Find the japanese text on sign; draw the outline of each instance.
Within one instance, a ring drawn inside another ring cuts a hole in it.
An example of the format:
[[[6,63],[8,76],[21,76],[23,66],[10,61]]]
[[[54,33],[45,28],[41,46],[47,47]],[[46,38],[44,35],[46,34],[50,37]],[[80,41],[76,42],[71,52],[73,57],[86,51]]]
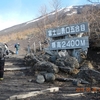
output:
[[[53,41],[50,42],[50,50],[54,50],[65,49],[69,49],[78,48],[82,48],[87,47],[85,48],[89,47],[88,38],[89,37],[83,37],[79,38],[75,38],[65,39]]]
[[[86,22],[82,23],[72,25],[64,26],[52,29],[47,30],[47,36],[50,37],[56,37],[65,35],[70,34],[75,34],[84,32],[88,32],[89,31],[88,28],[88,23]]]

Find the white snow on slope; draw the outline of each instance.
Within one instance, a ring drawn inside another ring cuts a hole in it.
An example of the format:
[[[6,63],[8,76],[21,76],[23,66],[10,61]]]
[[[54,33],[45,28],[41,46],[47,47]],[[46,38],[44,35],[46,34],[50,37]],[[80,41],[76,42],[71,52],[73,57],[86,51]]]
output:
[[[56,11],[52,12],[48,14],[45,16],[40,17],[27,22],[26,23],[25,25],[38,21],[43,19],[48,16],[53,16],[56,12],[54,12]],[[74,8],[74,6],[68,6],[70,7],[63,8],[58,10],[57,12],[58,12],[63,11],[65,13],[70,12],[68,11],[72,11],[70,10]],[[66,14],[69,16],[73,14],[76,14],[77,12],[78,11],[73,11],[73,12]],[[78,9],[78,6],[75,6],[75,9],[77,7]]]

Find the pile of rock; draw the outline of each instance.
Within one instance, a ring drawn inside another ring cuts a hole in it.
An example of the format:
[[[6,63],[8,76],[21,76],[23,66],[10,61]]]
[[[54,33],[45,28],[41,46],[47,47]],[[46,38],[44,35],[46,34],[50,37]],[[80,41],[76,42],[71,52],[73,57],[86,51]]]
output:
[[[46,81],[55,81],[53,80],[57,79],[56,74],[59,74],[60,71],[64,71],[62,72],[65,73],[70,74],[68,75],[72,77],[73,74],[73,78],[78,79],[76,78],[80,79],[83,79],[85,81],[89,81],[84,83],[92,82],[96,83],[100,82],[100,78],[97,76],[100,76],[100,72],[94,70],[93,66],[92,65],[89,61],[85,60],[83,63],[79,63],[77,59],[74,57],[67,55],[63,57],[61,57],[53,55],[52,56],[48,54],[44,53],[46,54],[37,55],[31,54],[26,55],[24,59],[25,59],[25,64],[31,66],[31,71],[37,75],[36,80],[39,83],[44,83]]]

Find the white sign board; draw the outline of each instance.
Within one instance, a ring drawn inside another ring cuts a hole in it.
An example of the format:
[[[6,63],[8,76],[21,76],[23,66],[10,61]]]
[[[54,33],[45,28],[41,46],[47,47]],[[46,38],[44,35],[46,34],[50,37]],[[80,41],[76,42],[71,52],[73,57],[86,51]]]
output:
[[[48,29],[47,32],[47,37],[54,37],[63,36],[69,34],[76,34],[80,33],[87,32],[89,31],[88,27],[88,23],[87,22],[83,22],[85,23],[82,23],[70,25],[63,26],[51,29]]]
[[[69,38],[60,40],[51,41],[50,44],[50,50],[55,50],[68,49],[82,48],[88,48],[89,46],[88,37],[77,37],[73,38]]]

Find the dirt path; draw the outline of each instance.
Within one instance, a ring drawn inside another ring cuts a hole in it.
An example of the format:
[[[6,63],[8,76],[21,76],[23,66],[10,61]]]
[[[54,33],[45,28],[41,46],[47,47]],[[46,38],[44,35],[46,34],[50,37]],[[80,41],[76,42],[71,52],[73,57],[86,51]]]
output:
[[[38,91],[49,88],[49,87],[53,87],[55,85],[50,83],[38,84],[37,84],[35,80],[35,76],[31,76],[29,72],[29,70],[21,70],[19,71],[5,71],[4,74],[4,80],[2,81],[0,81],[0,100],[5,100],[14,95],[17,95],[22,94],[28,92],[35,91],[39,90]],[[25,67],[23,63],[23,56],[17,55],[13,55],[9,58],[6,58],[6,61],[5,68],[13,68],[11,69],[18,67],[18,68],[21,67],[19,68]]]
[[[22,70],[20,71],[5,71],[4,74],[4,80],[0,82],[0,100],[5,100],[11,96],[17,94],[24,92],[26,92],[31,91],[36,89],[36,85],[34,88],[34,84],[36,84],[28,81],[29,79],[33,79],[33,77],[31,76],[27,76],[24,74],[28,71],[26,70]],[[11,56],[12,57],[6,59],[5,69],[6,68],[12,68],[12,69],[16,67],[24,67],[23,61],[23,57],[22,56],[18,56],[15,55]]]

